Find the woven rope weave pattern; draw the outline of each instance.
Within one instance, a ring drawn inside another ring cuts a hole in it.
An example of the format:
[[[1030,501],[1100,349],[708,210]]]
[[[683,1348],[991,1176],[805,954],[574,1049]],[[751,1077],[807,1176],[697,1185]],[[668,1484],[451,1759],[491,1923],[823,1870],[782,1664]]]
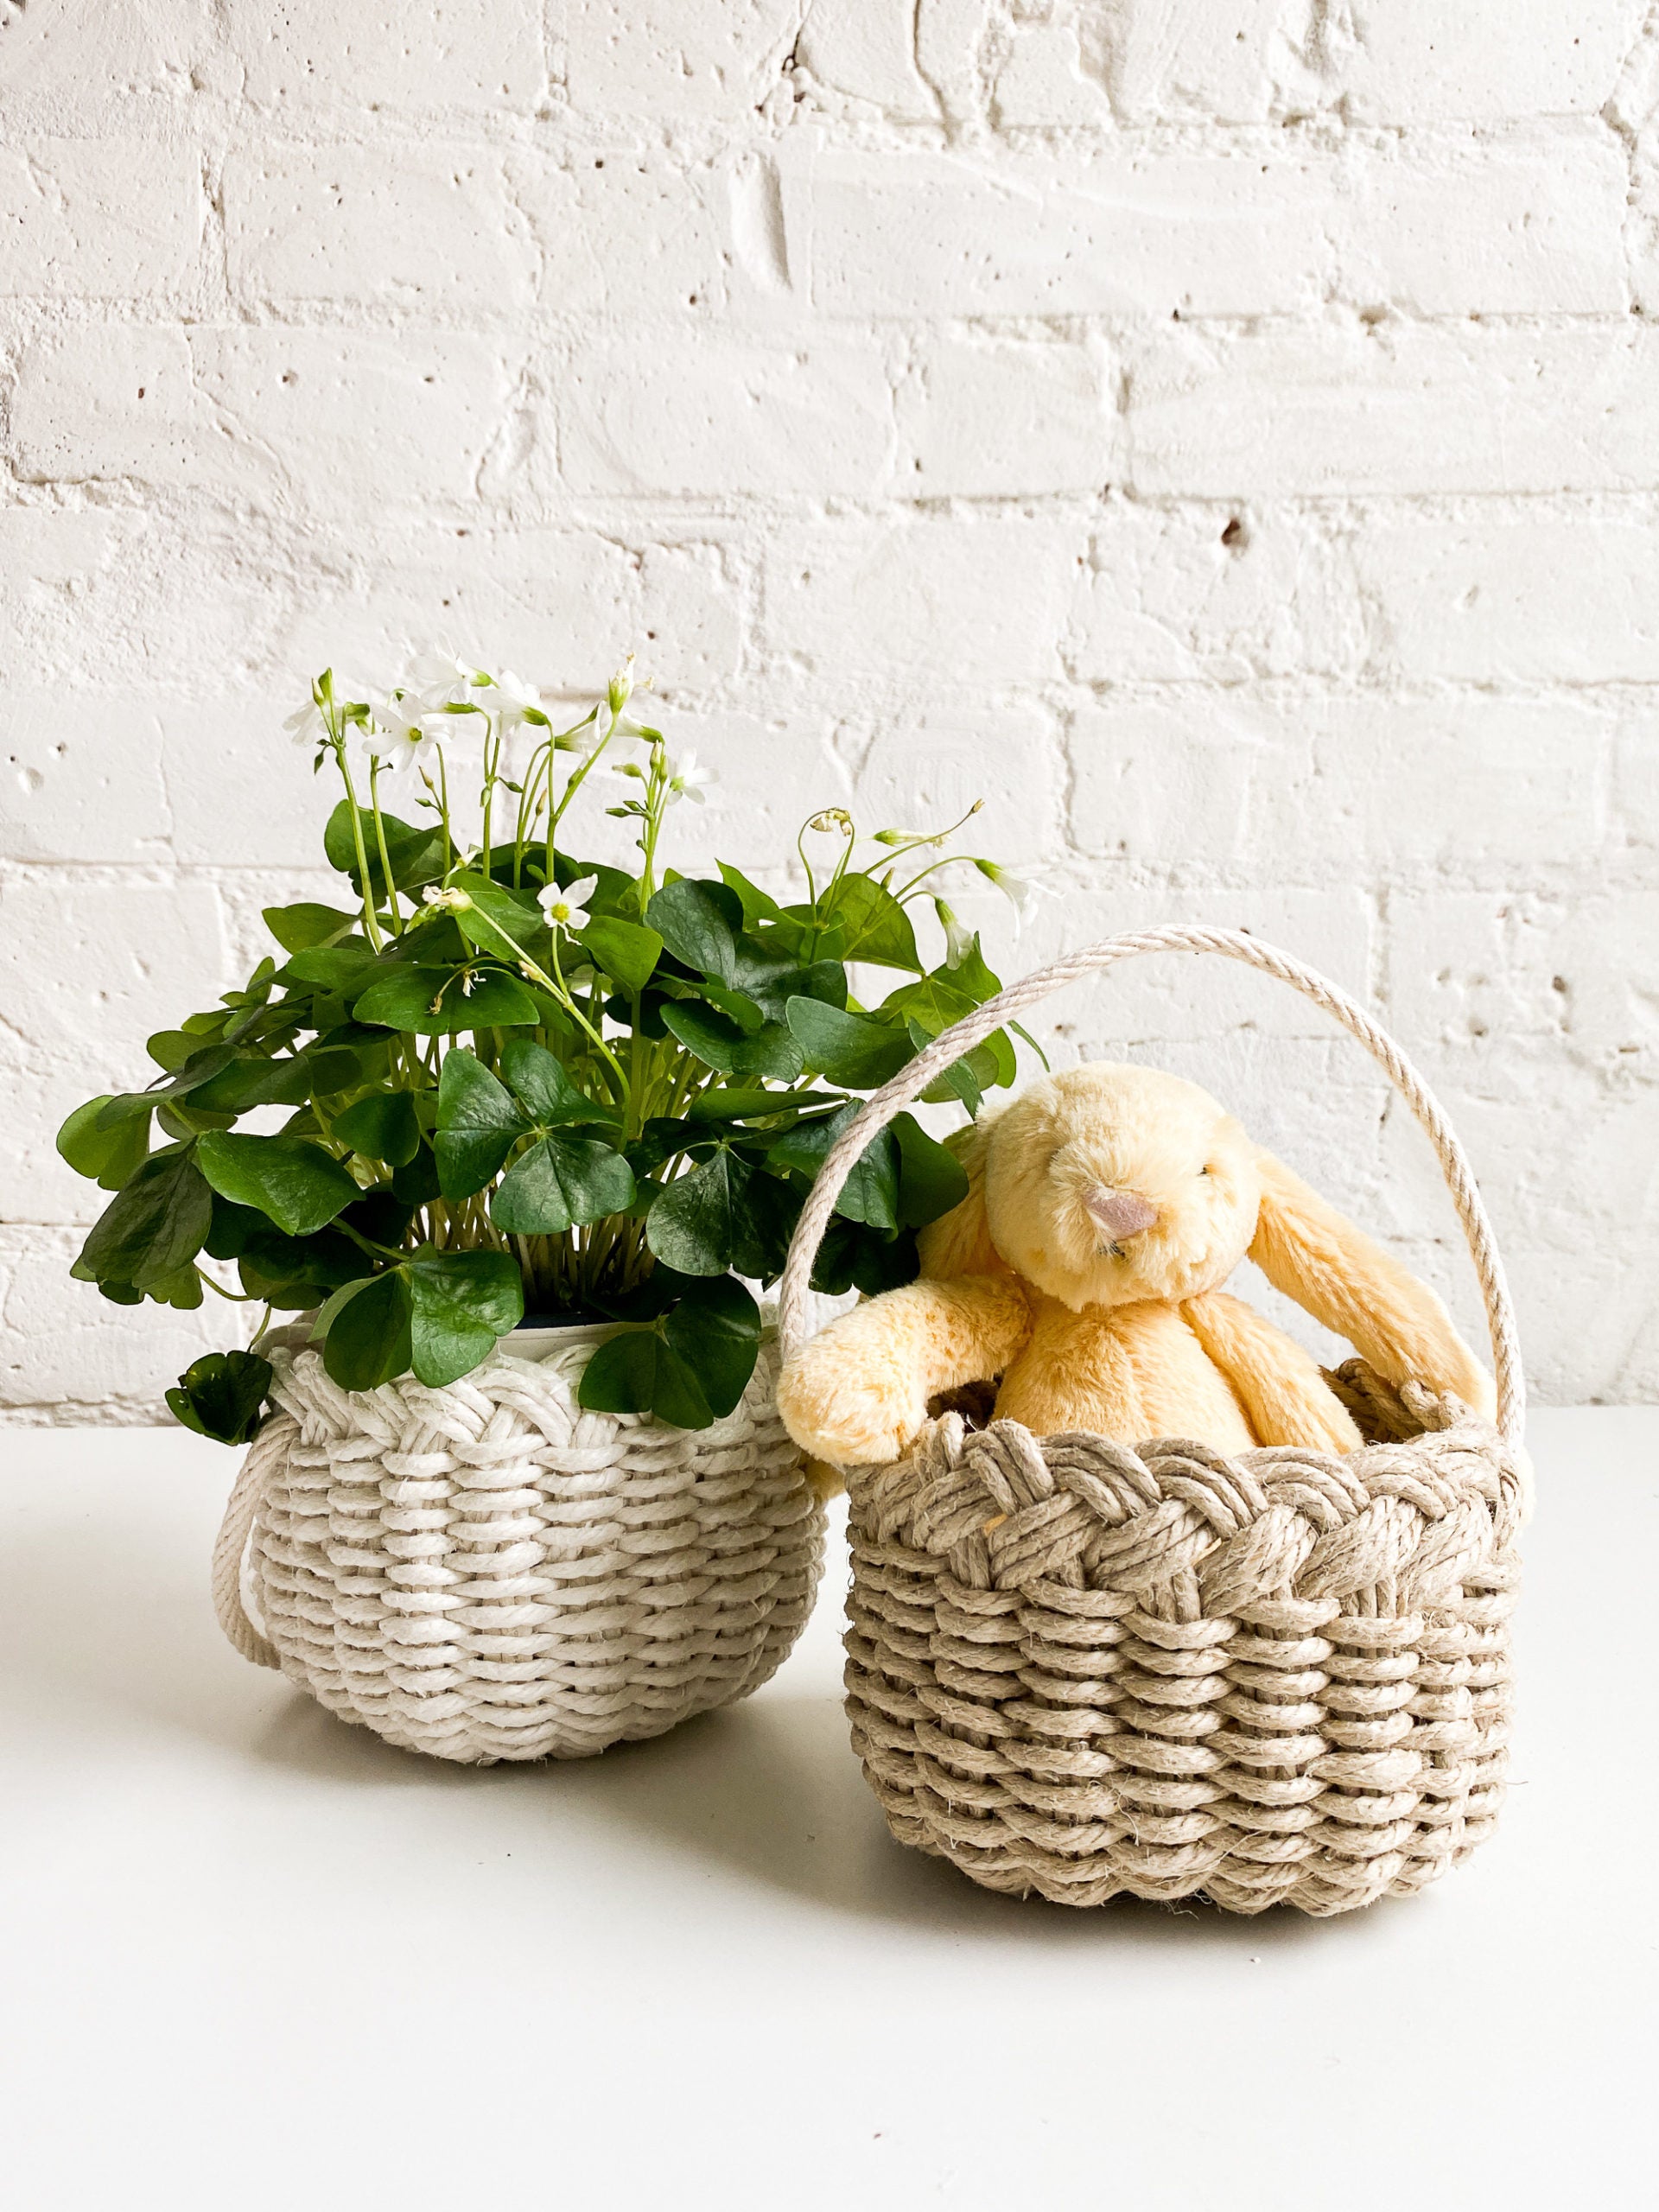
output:
[[[464,1763],[588,1755],[748,1694],[774,1672],[806,1622],[823,1565],[823,1514],[772,1407],[777,1354],[767,1344],[744,1400],[730,1416],[700,1433],[579,1408],[573,1393],[587,1350],[534,1363],[499,1352],[464,1381],[435,1390],[409,1378],[364,1394],[340,1390],[314,1351],[274,1351],[276,1413],[250,1448],[214,1555],[214,1598],[225,1631],[245,1656],[280,1669],[330,1709],[399,1745]]]
[[[1089,1906],[1122,1892],[1165,1901],[1198,1893],[1244,1913],[1283,1902],[1324,1916],[1420,1887],[1467,1855],[1492,1828],[1502,1792],[1510,1705],[1509,1623],[1519,1572],[1515,1542],[1529,1506],[1527,1462],[1484,1423],[1408,1384],[1395,1406],[1395,1426],[1426,1432],[1338,1459],[1304,1449],[1259,1449],[1230,1459],[1192,1440],[1162,1440],[1133,1451],[1089,1433],[1037,1439],[1012,1421],[969,1433],[954,1413],[932,1424],[905,1461],[854,1478],[846,1682],[854,1744],[894,1834],[995,1889]]]

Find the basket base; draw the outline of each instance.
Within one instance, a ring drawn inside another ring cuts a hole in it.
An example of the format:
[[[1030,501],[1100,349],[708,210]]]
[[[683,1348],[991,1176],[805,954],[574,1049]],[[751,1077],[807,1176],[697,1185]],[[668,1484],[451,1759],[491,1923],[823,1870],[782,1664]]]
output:
[[[1484,1814],[1464,1819],[1456,1841],[1432,1853],[1395,1851],[1367,1862],[1364,1880],[1356,1882],[1354,1862],[1334,1854],[1314,1855],[1289,1866],[1262,1865],[1259,1879],[1243,1879],[1235,1845],[1224,1840],[1214,1848],[1210,1873],[1138,1874],[1115,1870],[1102,1873],[1098,1859],[1079,1862],[1075,1872],[1062,1873],[1001,1846],[980,1847],[944,1839],[938,1823],[942,1802],[918,1813],[913,1798],[883,1783],[879,1768],[864,1759],[864,1777],[880,1802],[893,1840],[950,1865],[977,1885],[1022,1899],[1033,1897],[1071,1909],[1102,1907],[1122,1897],[1151,1903],[1206,1904],[1236,1916],[1255,1916],[1282,1904],[1313,1917],[1329,1917],[1364,1908],[1384,1896],[1414,1894],[1467,1859],[1493,1830],[1503,1798],[1506,1756],[1498,1753],[1486,1790],[1491,1801]],[[861,1751],[858,1729],[854,1726],[853,1749]]]
[[[591,1758],[620,1744],[652,1739],[702,1713],[739,1701],[763,1686],[788,1656],[810,1615],[823,1562],[822,1531],[793,1563],[779,1591],[750,1601],[743,1626],[684,1654],[678,1669],[658,1669],[650,1684],[639,1681],[636,1650],[625,1637],[595,1645],[581,1675],[622,1678],[623,1686],[609,1692],[584,1686],[579,1675],[538,1672],[531,1698],[521,1705],[470,1680],[465,1691],[391,1686],[372,1663],[356,1675],[340,1670],[337,1643],[296,1649],[290,1640],[280,1654],[281,1673],[340,1719],[370,1730],[393,1747],[468,1765]]]

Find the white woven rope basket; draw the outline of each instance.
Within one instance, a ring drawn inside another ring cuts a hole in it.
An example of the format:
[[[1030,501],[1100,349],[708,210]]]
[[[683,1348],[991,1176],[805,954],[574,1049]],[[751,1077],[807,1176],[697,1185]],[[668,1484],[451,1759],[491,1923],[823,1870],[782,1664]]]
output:
[[[464,1763],[588,1756],[745,1696],[770,1677],[791,1648],[810,1611],[823,1564],[823,1511],[773,1408],[777,1348],[767,1341],[745,1397],[733,1414],[704,1432],[681,1432],[651,1419],[583,1411],[574,1392],[596,1336],[572,1330],[552,1357],[535,1361],[500,1351],[462,1382],[432,1389],[410,1377],[362,1394],[334,1384],[315,1351],[272,1347],[276,1410],[249,1449],[215,1548],[213,1588],[220,1625],[245,1658],[281,1670],[331,1710],[406,1748]]]
[[[1278,976],[1325,1007],[1376,1055],[1430,1135],[1470,1245],[1491,1329],[1499,1401],[1497,1427],[1408,1382],[1397,1390],[1355,1360],[1334,1377],[1369,1442],[1345,1459],[1304,1449],[1257,1449],[1229,1459],[1198,1440],[1157,1439],[1130,1447],[1090,1433],[1038,1438],[1011,1421],[970,1432],[954,1411],[929,1424],[903,1461],[851,1476],[846,1693],[854,1745],[894,1835],[998,1890],[1090,1906],[1122,1892],[1167,1900],[1199,1893],[1243,1913],[1282,1902],[1325,1916],[1418,1888],[1465,1857],[1492,1829],[1502,1796],[1510,1706],[1509,1619],[1519,1582],[1517,1538],[1530,1503],[1519,1348],[1502,1268],[1468,1165],[1439,1104],[1399,1049],[1355,1001],[1302,963],[1243,933],[1173,925],[1109,939],[1031,976],[941,1036],[864,1107],[830,1152],[798,1225],[779,1306],[785,1349],[803,1340],[812,1259],[849,1170],[869,1140],[953,1060],[1062,985],[1142,952],[1216,952]]]

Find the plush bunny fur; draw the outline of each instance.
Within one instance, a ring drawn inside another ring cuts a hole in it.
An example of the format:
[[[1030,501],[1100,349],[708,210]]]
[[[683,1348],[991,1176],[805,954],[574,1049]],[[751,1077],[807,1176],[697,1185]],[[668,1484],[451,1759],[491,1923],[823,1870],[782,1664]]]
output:
[[[1001,1377],[995,1411],[1042,1434],[1086,1429],[1130,1444],[1159,1435],[1194,1437],[1230,1453],[1265,1443],[1351,1452],[1361,1439],[1307,1352],[1221,1287],[1247,1253],[1280,1289],[1350,1342],[1389,1381],[1419,1380],[1491,1414],[1493,1387],[1434,1294],[1251,1139],[1205,1091],[1182,1079],[1140,1066],[1095,1064],[1042,1079],[950,1140],[969,1178],[969,1197],[920,1235],[921,1278],[844,1314],[784,1364],[778,1402],[789,1431],[809,1454],[836,1465],[883,1463],[900,1455],[938,1392]]]

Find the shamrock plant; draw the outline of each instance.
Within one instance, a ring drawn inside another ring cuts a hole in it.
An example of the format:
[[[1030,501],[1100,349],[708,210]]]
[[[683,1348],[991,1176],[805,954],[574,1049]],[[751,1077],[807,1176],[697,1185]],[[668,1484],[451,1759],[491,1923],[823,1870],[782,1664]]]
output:
[[[326,672],[289,727],[344,782],[322,842],[350,897],[265,910],[276,950],[241,987],[148,1043],[160,1071],[147,1088],[87,1101],[62,1127],[60,1152],[112,1196],[73,1269],[117,1303],[196,1307],[209,1295],[302,1316],[336,1382],[366,1390],[409,1372],[437,1386],[467,1375],[525,1317],[618,1323],[586,1366],[581,1402],[699,1429],[734,1408],[754,1369],[762,1319],[749,1285],[775,1280],[812,1176],[858,1101],[1000,985],[938,889],[942,869],[975,868],[1019,902],[1027,887],[993,862],[946,852],[947,832],[882,831],[864,841],[839,807],[813,816],[798,841],[806,896],[782,903],[726,862],[710,877],[677,874],[659,853],[668,815],[709,779],[632,713],[628,672],[566,728],[520,680],[443,658],[424,662],[378,703],[345,700]],[[914,1232],[965,1194],[955,1157],[904,1114],[868,1147],[846,1186],[813,1280],[823,1291],[881,1290],[915,1273]],[[182,1422],[233,1444],[257,1428],[272,1374],[258,1351],[207,1354],[167,1395]],[[632,870],[575,856],[569,813],[597,770],[615,777],[608,812],[634,825],[639,860]],[[1014,1047],[1001,1031],[924,1094],[976,1109],[984,1089],[1013,1079]],[[415,822],[385,810],[381,785],[397,769],[416,774]],[[477,783],[476,830],[464,838],[452,803],[458,782]],[[945,944],[930,966],[914,926],[931,910]]]

